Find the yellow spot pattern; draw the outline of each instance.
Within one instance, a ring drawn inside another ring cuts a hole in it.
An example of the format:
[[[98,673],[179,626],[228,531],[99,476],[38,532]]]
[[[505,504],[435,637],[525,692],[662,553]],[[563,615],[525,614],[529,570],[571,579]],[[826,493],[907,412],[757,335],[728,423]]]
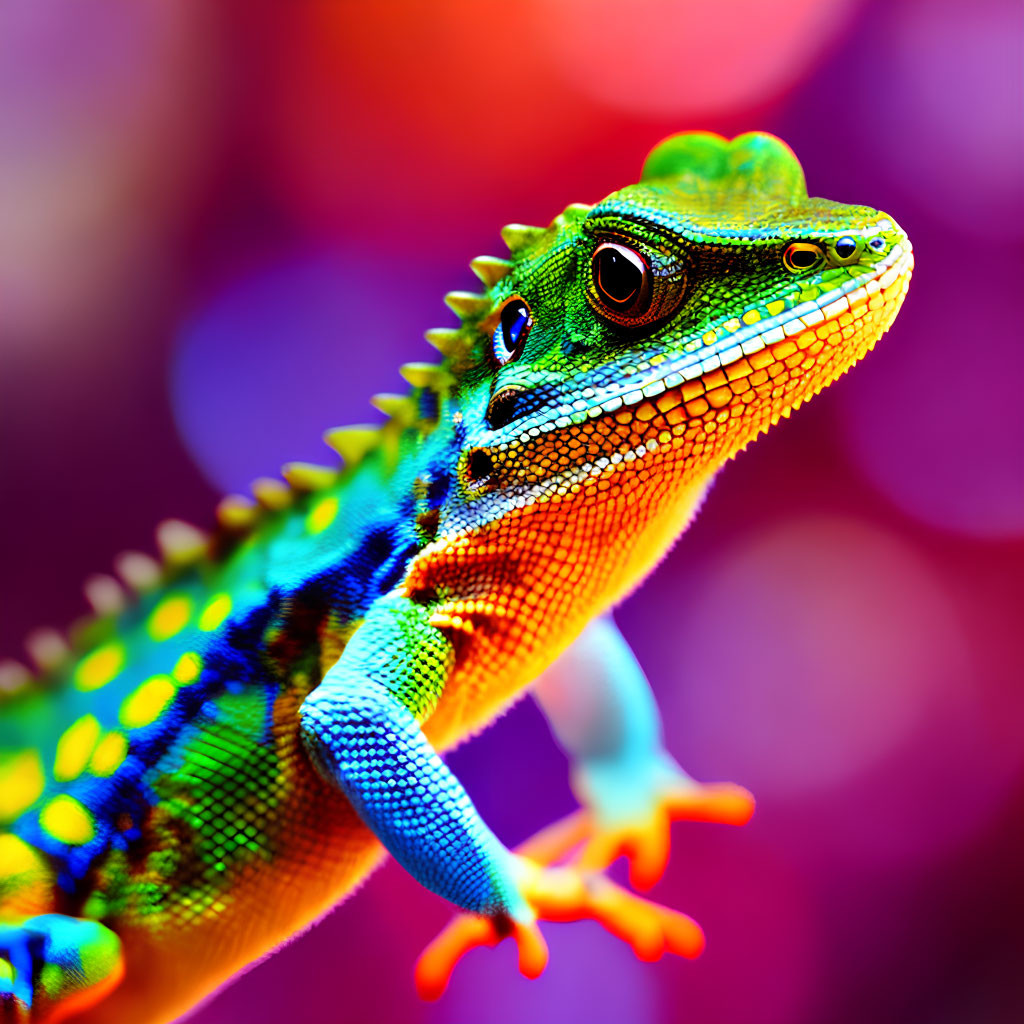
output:
[[[152,639],[159,642],[169,639],[181,632],[187,624],[192,613],[192,600],[184,594],[175,594],[163,599],[152,612],[147,624],[147,629]]]
[[[186,652],[177,661],[172,671],[173,678],[180,685],[188,685],[195,682],[199,678],[202,668],[202,660],[198,652]]]
[[[209,632],[218,628],[232,611],[232,599],[227,593],[219,593],[212,598],[205,607],[200,615],[198,622],[199,630]]]
[[[71,845],[81,845],[90,841],[95,833],[93,818],[89,811],[77,800],[66,794],[59,794],[51,799],[43,808],[40,814],[40,826],[57,841]]]
[[[114,679],[123,668],[125,661],[125,651],[123,645],[117,642],[111,642],[96,649],[79,662],[74,672],[74,684],[79,690],[90,691],[105,686]]]
[[[0,861],[12,876],[18,875],[39,870],[42,860],[38,852],[32,847],[19,837],[11,833],[0,835]]]
[[[93,752],[89,762],[89,770],[96,776],[107,777],[113,774],[123,762],[127,754],[128,742],[123,733],[114,731],[107,733],[98,744]]]
[[[5,914],[15,917],[43,912],[48,909],[52,896],[51,892],[52,880],[45,860],[39,851],[13,833],[0,834],[0,863],[3,867],[4,905]],[[0,967],[6,961],[0,960]],[[4,977],[0,971],[0,981]]]
[[[15,818],[33,803],[42,793],[45,783],[41,761],[38,753],[34,750],[26,750],[21,752],[0,754],[0,822],[9,822]]]
[[[168,675],[157,675],[146,680],[122,702],[119,712],[120,723],[127,728],[142,728],[149,725],[159,717],[174,697],[176,690],[175,684]]]
[[[58,781],[66,782],[77,778],[85,768],[100,736],[101,730],[98,720],[93,714],[87,714],[79,719],[67,729],[58,741],[54,763],[54,778]]]
[[[337,516],[339,509],[339,500],[337,496],[325,496],[316,502],[310,510],[306,518],[306,527],[309,533],[315,535],[323,532],[333,523]]]

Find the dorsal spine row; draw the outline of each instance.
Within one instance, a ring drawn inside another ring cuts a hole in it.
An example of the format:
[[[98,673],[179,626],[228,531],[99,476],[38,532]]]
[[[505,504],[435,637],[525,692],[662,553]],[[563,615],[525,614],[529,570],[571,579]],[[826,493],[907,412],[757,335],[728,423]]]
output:
[[[409,428],[432,429],[421,413],[423,391],[434,392],[439,408],[461,371],[480,357],[478,324],[491,310],[490,290],[512,270],[512,260],[482,255],[469,263],[487,292],[451,291],[444,301],[459,318],[460,326],[429,329],[424,336],[442,355],[441,363],[409,362],[399,368],[412,390],[406,394],[383,393],[372,396],[371,404],[386,415],[385,423],[342,426],[325,431],[324,439],[342,461],[333,467],[292,461],[281,468],[282,478],[258,477],[251,485],[253,498],[239,494],[228,495],[215,507],[216,528],[210,533],[176,518],[165,520],[155,529],[159,560],[139,551],[127,551],[114,558],[114,575],[102,573],[88,577],[83,588],[93,614],[71,625],[67,638],[52,627],[33,630],[24,644],[41,682],[53,677],[77,653],[88,647],[101,629],[127,608],[136,595],[149,592],[205,560],[213,561],[259,525],[264,516],[286,511],[298,497],[334,486],[344,471],[350,471],[381,446],[397,448],[397,439]],[[513,257],[535,246],[569,218],[586,213],[591,207],[574,203],[545,227],[509,223],[500,234]],[[0,661],[0,697],[21,691],[33,682],[33,673],[18,661]]]

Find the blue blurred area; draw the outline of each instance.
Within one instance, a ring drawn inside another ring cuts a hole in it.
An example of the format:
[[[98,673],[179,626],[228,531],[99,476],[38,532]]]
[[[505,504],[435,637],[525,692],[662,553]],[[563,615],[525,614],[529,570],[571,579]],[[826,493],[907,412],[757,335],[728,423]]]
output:
[[[326,428],[347,422],[356,410],[373,422],[381,417],[366,401],[372,392],[405,390],[406,385],[398,374],[399,363],[423,356],[422,325],[438,315],[438,299],[447,284],[428,263],[417,276],[394,266],[386,244],[347,251],[321,252],[313,250],[245,275],[225,288],[180,329],[171,376],[171,400],[181,436],[211,484],[222,490],[245,490],[252,479],[290,460],[325,461],[331,454],[319,437]],[[379,356],[383,347],[392,361],[385,366]],[[395,290],[401,288],[401,302],[395,302]],[[379,338],[395,339],[382,347]]]
[[[1023,933],[1024,751],[1024,417],[1019,381],[1024,161],[1020,44],[1024,18],[1017,0],[734,0],[733,4],[554,0],[367,4],[235,2],[84,7],[73,17],[55,0],[0,8],[0,590],[0,654],[17,656],[27,630],[82,614],[76,583],[126,547],[150,548],[153,524],[170,515],[207,523],[216,496],[292,459],[326,460],[322,429],[377,417],[366,401],[374,391],[401,390],[398,363],[432,356],[421,330],[451,321],[442,292],[474,286],[467,259],[502,249],[497,229],[508,221],[545,223],[570,201],[592,201],[637,177],[645,153],[664,135],[687,128],[776,131],[803,160],[811,193],[887,209],[911,235],[918,267],[897,325],[864,364],[725,470],[694,527],[617,615],[660,695],[670,749],[699,777],[735,779],[761,798],[748,827],[678,826],[670,872],[656,895],[700,919],[710,943],[701,961],[640,965],[612,939],[587,926],[552,926],[550,974],[532,985],[517,977],[509,949],[471,954],[441,1004],[424,1007],[412,995],[411,962],[449,912],[391,864],[328,919],[241,979],[192,1018],[196,1022],[303,1020],[685,1022],[1013,1022],[1024,1019]],[[512,843],[573,808],[562,762],[536,709],[524,703],[451,758],[484,816]]]

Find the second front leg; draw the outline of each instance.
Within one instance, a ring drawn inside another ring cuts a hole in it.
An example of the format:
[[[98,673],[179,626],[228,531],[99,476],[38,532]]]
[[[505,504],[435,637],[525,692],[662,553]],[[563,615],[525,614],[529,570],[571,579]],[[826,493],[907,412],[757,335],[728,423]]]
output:
[[[572,788],[592,817],[579,863],[583,868],[602,869],[622,854],[630,860],[630,882],[637,888],[650,888],[664,873],[670,846],[670,824],[675,819],[744,824],[754,811],[753,797],[743,788],[729,783],[702,785],[689,777],[664,748],[659,712],[643,671],[609,614],[592,622],[569,649],[535,682],[533,690],[559,743],[571,758]]]

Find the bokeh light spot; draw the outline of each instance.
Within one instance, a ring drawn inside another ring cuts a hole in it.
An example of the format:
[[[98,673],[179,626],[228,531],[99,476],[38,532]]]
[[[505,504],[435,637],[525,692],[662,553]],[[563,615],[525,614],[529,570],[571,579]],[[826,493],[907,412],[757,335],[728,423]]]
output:
[[[1024,404],[1015,367],[1020,355],[1020,334],[1012,328],[1018,283],[1024,271],[1024,260],[1007,251],[997,259],[974,265],[967,259],[958,271],[955,294],[942,288],[928,262],[929,254],[942,259],[943,250],[926,235],[919,247],[918,274],[894,331],[837,394],[845,444],[863,474],[907,515],[936,527],[990,539],[1024,535]],[[965,239],[959,251],[966,252],[972,243]],[[969,301],[970,295],[985,296],[984,301]]]
[[[628,5],[612,0],[533,0],[536,40],[547,52],[554,69],[586,96],[615,109],[647,117],[693,117],[735,112],[777,97],[800,79],[839,34],[855,5],[851,0],[821,4],[820,0],[734,0],[730,3],[681,3],[676,0],[633,0]]]
[[[1003,0],[907,0],[901,3],[875,5],[874,37],[878,45],[857,77],[863,87],[852,91],[849,100],[860,112],[848,122],[880,176],[888,175],[934,215],[968,233],[988,239],[995,233],[1004,249],[1008,238],[1024,233],[1024,135],[1021,105],[1021,40],[1024,33],[1020,4]],[[1009,120],[1007,107],[993,98],[1015,96],[1017,106]]]
[[[965,843],[989,820],[1005,798],[1022,762],[1019,736],[1004,736],[992,716],[991,696],[975,673],[957,606],[939,574],[914,549],[889,531],[852,519],[820,516],[795,519],[755,534],[712,565],[672,637],[674,649],[686,652],[685,677],[663,697],[667,731],[705,777],[728,777],[744,783],[777,816],[814,807],[814,844],[821,850],[866,862],[899,862],[940,855]]]
[[[699,602],[686,617],[679,648],[688,652],[686,676],[706,684],[681,686],[670,694],[672,720],[701,723],[697,744],[729,751],[730,772],[761,795],[792,797],[834,787],[868,768],[906,739],[918,727],[931,704],[959,686],[967,670],[959,625],[940,583],[917,556],[893,536],[853,520],[820,517],[795,520],[758,534],[735,548],[707,581]]]
[[[0,5],[0,292],[4,296],[0,348],[17,340],[66,349],[94,328],[111,332],[135,315],[155,290],[170,227],[192,197],[211,148],[206,135],[217,100],[205,49],[206,17],[197,5],[182,4],[70,7],[43,2]]]

